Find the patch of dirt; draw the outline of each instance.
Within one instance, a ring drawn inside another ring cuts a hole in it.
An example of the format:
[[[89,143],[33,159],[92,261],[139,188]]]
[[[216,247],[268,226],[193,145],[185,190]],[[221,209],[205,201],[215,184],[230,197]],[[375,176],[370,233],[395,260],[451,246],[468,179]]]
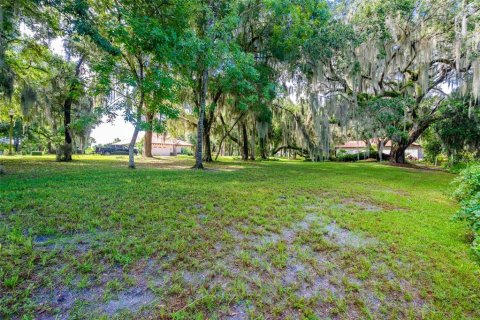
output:
[[[378,244],[378,241],[372,238],[367,238],[343,228],[340,227],[334,222],[323,226],[327,232],[327,238],[333,242],[334,242],[342,247],[364,248],[370,246]]]
[[[230,309],[230,310],[224,319],[233,320],[242,320],[249,319],[248,315],[248,311],[249,309],[245,302],[241,302],[236,304]]]
[[[38,306],[37,308],[39,315],[38,319],[69,319],[71,311],[78,305],[82,305],[88,308],[89,313],[96,316],[102,315],[112,316],[123,310],[127,310],[134,313],[143,307],[152,303],[156,298],[154,294],[148,287],[149,282],[158,285],[166,285],[165,278],[169,273],[163,273],[157,263],[152,260],[147,261],[141,261],[127,272],[128,276],[134,280],[134,284],[115,292],[108,290],[108,283],[113,280],[123,283],[125,272],[122,267],[108,267],[106,271],[100,275],[99,282],[93,282],[93,285],[83,289],[76,288],[76,285],[69,286],[61,284],[62,279],[54,278],[55,283],[53,288],[41,288],[35,291],[33,295],[34,299]]]
[[[36,250],[45,251],[59,251],[71,250],[77,254],[82,254],[90,250],[93,244],[99,245],[99,241],[104,242],[99,238],[105,239],[109,236],[105,234],[103,238],[101,236],[94,236],[87,234],[82,233],[59,237],[51,235],[42,235],[36,236],[33,240],[33,245]]]
[[[46,289],[38,291],[35,295],[35,299],[39,302],[39,315],[37,319],[47,320],[54,319],[69,319],[71,310],[78,304],[84,304],[95,314],[102,314],[112,316],[123,310],[127,310],[133,313],[137,311],[142,307],[151,304],[155,299],[154,294],[145,288],[134,287],[119,293],[107,302],[102,302],[105,292],[104,288],[96,287],[80,290],[71,289],[66,287],[61,287],[51,291]]]
[[[221,311],[222,319],[240,320],[249,318],[249,313],[258,307],[276,317],[297,319],[303,317],[291,301],[304,301],[317,316],[324,318],[362,318],[361,302],[376,319],[388,317],[384,308],[399,310],[413,310],[413,314],[420,315],[424,304],[413,286],[398,276],[381,261],[372,261],[373,266],[370,277],[360,279],[351,269],[353,255],[360,255],[365,249],[382,245],[378,240],[341,227],[318,213],[310,212],[289,227],[271,231],[258,227],[236,224],[222,230],[229,238],[211,244],[211,249],[215,256],[215,261],[199,261],[198,265],[188,267],[173,252],[162,257],[143,260],[125,269],[119,266],[107,266],[94,285],[85,289],[79,289],[62,285],[61,279],[56,279],[52,290],[44,288],[35,291],[33,295],[38,305],[39,319],[67,319],[79,304],[85,303],[93,318],[102,314],[111,317],[126,309],[133,314],[143,310],[148,313],[159,301],[172,312],[189,307],[191,301],[198,301],[205,290],[210,293],[229,292],[235,300],[219,305],[215,312]],[[123,283],[125,275],[133,280],[113,294],[108,289],[108,282],[116,279]],[[35,246],[41,247],[54,244],[60,239],[48,236],[36,237]],[[91,246],[93,240],[78,235],[62,241],[68,245],[77,245],[82,241]],[[376,286],[371,283],[386,284],[389,291],[379,295]],[[326,249],[316,249],[317,241],[326,244]],[[283,306],[279,311],[274,311],[277,306]],[[339,308],[345,310],[339,315]],[[413,298],[408,300],[405,293]]]
[[[334,296],[334,301],[345,299],[348,306],[344,317],[352,319],[361,318],[362,314],[355,304],[351,305],[347,298],[353,294],[357,299],[362,301],[370,312],[377,318],[386,317],[384,305],[397,310],[409,310],[420,316],[424,304],[413,286],[403,285],[384,296],[378,296],[371,282],[388,283],[399,283],[408,282],[396,276],[394,272],[387,268],[386,275],[374,273],[367,281],[360,280],[356,276],[339,267],[351,263],[343,260],[342,252],[361,250],[380,245],[378,240],[340,227],[334,222],[329,222],[325,217],[310,212],[303,220],[299,221],[289,228],[285,228],[275,233],[269,232],[256,236],[245,237],[237,232],[231,232],[238,241],[247,241],[255,244],[277,244],[281,242],[286,244],[289,257],[284,269],[271,266],[271,257],[269,251],[264,254],[253,255],[262,265],[269,266],[268,272],[263,271],[258,274],[250,271],[245,277],[255,278],[268,288],[280,278],[282,286],[295,288],[295,294],[304,299],[315,301],[319,301],[313,309],[318,316],[330,318],[337,308],[328,301]],[[338,248],[324,252],[313,251],[308,243],[302,245],[300,252],[296,242],[300,234],[313,228],[320,228],[323,232],[325,241],[330,242]],[[231,268],[237,276],[247,271],[244,267],[232,266],[227,264],[226,268]],[[234,306],[233,312],[239,317],[231,317],[226,319],[245,319],[244,312],[237,312]],[[403,296],[406,291],[414,298],[410,301]],[[249,289],[255,291],[255,286],[252,282]],[[292,313],[289,308],[284,315]],[[384,264],[380,260],[373,263]],[[300,318],[297,313],[293,318]],[[282,300],[286,297],[276,297]],[[304,256],[310,257],[305,261]],[[284,303],[276,300],[276,303]]]
[[[333,207],[339,209],[345,209],[353,206],[367,212],[371,212],[374,213],[384,211],[404,211],[404,208],[395,207],[389,204],[383,203],[382,204],[373,202],[368,200],[361,200],[353,198],[346,198],[342,199],[340,203],[334,205]]]
[[[111,316],[117,313],[122,310],[128,310],[131,312],[135,312],[142,307],[150,304],[155,300],[155,296],[149,291],[144,289],[138,288],[133,288],[125,292],[120,293],[117,297],[111,300],[107,303],[100,307],[103,313]]]
[[[375,212],[382,211],[384,208],[371,202],[366,201],[362,201],[350,199],[347,199],[343,202],[346,204],[352,204],[362,209],[363,210],[371,212]]]

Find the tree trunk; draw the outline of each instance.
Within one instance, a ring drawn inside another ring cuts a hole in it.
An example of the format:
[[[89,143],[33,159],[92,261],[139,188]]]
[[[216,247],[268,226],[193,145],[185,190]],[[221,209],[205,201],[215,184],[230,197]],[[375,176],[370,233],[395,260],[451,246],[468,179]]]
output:
[[[19,147],[20,141],[18,136],[14,138],[14,144],[15,152],[18,152],[19,151]]]
[[[260,146],[260,148],[261,158],[265,160],[267,159],[267,154],[265,141],[266,139],[262,137],[261,136],[259,140]]]
[[[147,129],[145,133],[144,140],[144,156],[147,157],[153,157],[152,152],[152,139],[153,131],[152,133],[153,119],[153,115],[151,112],[147,112],[146,115],[146,120],[148,128]]]
[[[408,147],[410,145],[405,143],[403,144],[398,144],[392,145],[392,147],[390,157],[390,162],[394,163],[403,164],[405,163],[405,151]]]
[[[205,116],[204,121],[204,132],[203,136],[204,142],[204,153],[203,160],[206,162],[213,162],[212,156],[211,139],[211,135],[210,135],[212,119],[208,120]]]
[[[411,130],[410,130],[408,139],[399,143],[392,143],[392,147],[390,159],[390,163],[398,163],[402,164],[405,163],[405,152],[408,147],[417,140],[422,133],[434,122],[441,119],[441,116],[433,116],[428,118],[427,118],[422,121]]]
[[[379,139],[378,146],[378,150],[377,148],[379,160],[381,163],[383,160],[384,141],[383,139]]]
[[[249,154],[249,145],[247,128],[245,122],[242,122],[242,141],[243,139],[242,148],[242,160],[248,160]]]
[[[366,142],[366,148],[365,157],[363,158],[368,159],[370,156],[370,150],[371,146],[370,139],[368,139],[364,142]]]
[[[57,161],[72,161],[72,150],[73,152],[72,143],[72,139],[69,128],[71,121],[71,108],[73,100],[71,93],[64,103],[64,144],[57,151]]]
[[[251,141],[250,160],[254,161],[255,159],[255,146],[256,148],[255,139],[255,134],[256,136],[255,129],[255,122],[253,122],[253,125],[251,133]]]
[[[134,159],[135,153],[135,146],[137,139],[140,127],[140,124],[142,112],[144,101],[144,93],[142,92],[137,110],[135,128],[131,140],[129,144],[129,163],[128,167],[131,169],[135,169],[135,163]]]
[[[57,161],[72,161],[72,154],[73,150],[71,133],[69,128],[71,123],[71,110],[73,102],[74,95],[74,91],[76,90],[78,78],[80,74],[81,68],[85,57],[83,55],[77,63],[75,71],[75,77],[70,84],[68,95],[64,103],[63,110],[64,108],[64,145],[57,150]]]
[[[135,169],[135,163],[134,159],[135,153],[135,146],[139,131],[139,127],[138,123],[135,127],[134,132],[132,136],[131,140],[129,144],[129,163],[128,167],[131,169]]]
[[[202,72],[200,87],[199,94],[199,116],[197,128],[197,138],[196,157],[196,162],[194,166],[195,169],[203,169],[203,160],[202,156],[203,150],[204,120],[205,116],[205,107],[207,90],[208,74],[208,70],[205,68]]]

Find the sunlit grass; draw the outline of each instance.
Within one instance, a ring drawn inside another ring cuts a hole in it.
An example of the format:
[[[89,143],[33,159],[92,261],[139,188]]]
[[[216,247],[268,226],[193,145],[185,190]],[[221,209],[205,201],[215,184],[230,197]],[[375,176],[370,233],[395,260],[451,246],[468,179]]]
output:
[[[150,159],[137,158],[138,169],[127,169],[125,156],[77,156],[72,163],[59,163],[49,156],[37,157],[2,157],[8,174],[0,177],[0,318],[23,316],[33,318],[41,314],[83,318],[117,315],[122,318],[163,317],[181,319],[204,318],[223,318],[234,315],[257,318],[345,317],[404,318],[480,318],[480,268],[469,251],[465,225],[449,221],[458,206],[450,197],[452,175],[447,173],[396,168],[372,163],[310,163],[298,161],[270,161],[245,163],[226,158],[202,171],[191,170],[193,159],[186,157]]]

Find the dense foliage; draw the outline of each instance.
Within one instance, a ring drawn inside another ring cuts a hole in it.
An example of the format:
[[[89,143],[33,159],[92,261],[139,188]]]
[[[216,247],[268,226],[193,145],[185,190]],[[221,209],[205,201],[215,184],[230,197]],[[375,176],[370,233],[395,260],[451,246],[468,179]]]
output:
[[[480,164],[470,166],[466,169],[462,171],[460,175],[457,179],[458,187],[455,193],[456,198],[461,202],[461,208],[455,216],[456,219],[463,220],[468,222],[472,230],[474,240],[473,241],[472,247],[475,253],[480,257]]]
[[[22,122],[22,134],[15,133],[17,149],[39,142],[39,148],[50,153],[56,152],[58,160],[71,160],[71,153],[82,152],[93,143],[89,133],[101,120],[122,116],[136,127],[129,145],[132,152],[140,132],[145,130],[144,155],[150,158],[152,133],[166,133],[196,143],[196,167],[201,169],[203,161],[211,162],[219,155],[241,155],[244,160],[267,157],[277,153],[304,156],[313,161],[330,159],[335,145],[350,140],[378,140],[378,152],[388,141],[392,142],[392,162],[404,162],[406,149],[438,122],[435,131],[447,156],[468,151],[475,157],[477,134],[475,113],[479,100],[480,73],[479,44],[479,5],[477,1],[431,0],[387,1],[261,0],[211,1],[173,0],[138,1],[84,0],[51,1],[7,0],[1,6],[0,91],[2,95],[1,121],[8,122],[8,110],[15,110],[15,122]],[[134,167],[134,157],[131,151],[129,166]]]

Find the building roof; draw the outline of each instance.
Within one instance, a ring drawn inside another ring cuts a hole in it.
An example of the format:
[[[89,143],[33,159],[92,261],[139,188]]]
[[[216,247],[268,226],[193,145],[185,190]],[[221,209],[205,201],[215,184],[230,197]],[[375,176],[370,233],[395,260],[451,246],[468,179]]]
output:
[[[365,141],[355,141],[351,140],[353,141],[348,141],[346,142],[342,145],[337,145],[334,147],[339,148],[344,148],[346,149],[351,148],[365,148],[366,146],[366,145]]]
[[[358,141],[352,140],[346,142],[342,145],[336,145],[335,148],[340,149],[349,149],[362,148],[366,148],[366,144],[365,141]],[[391,147],[392,145],[391,141],[389,141],[383,146],[387,147]],[[412,146],[421,147],[421,145],[415,142],[410,145]],[[377,143],[376,139],[371,139],[371,144],[377,144]]]
[[[173,138],[160,134],[153,134],[152,137],[152,144],[157,144],[174,145],[179,146],[192,147],[193,145],[189,143],[179,139]]]

